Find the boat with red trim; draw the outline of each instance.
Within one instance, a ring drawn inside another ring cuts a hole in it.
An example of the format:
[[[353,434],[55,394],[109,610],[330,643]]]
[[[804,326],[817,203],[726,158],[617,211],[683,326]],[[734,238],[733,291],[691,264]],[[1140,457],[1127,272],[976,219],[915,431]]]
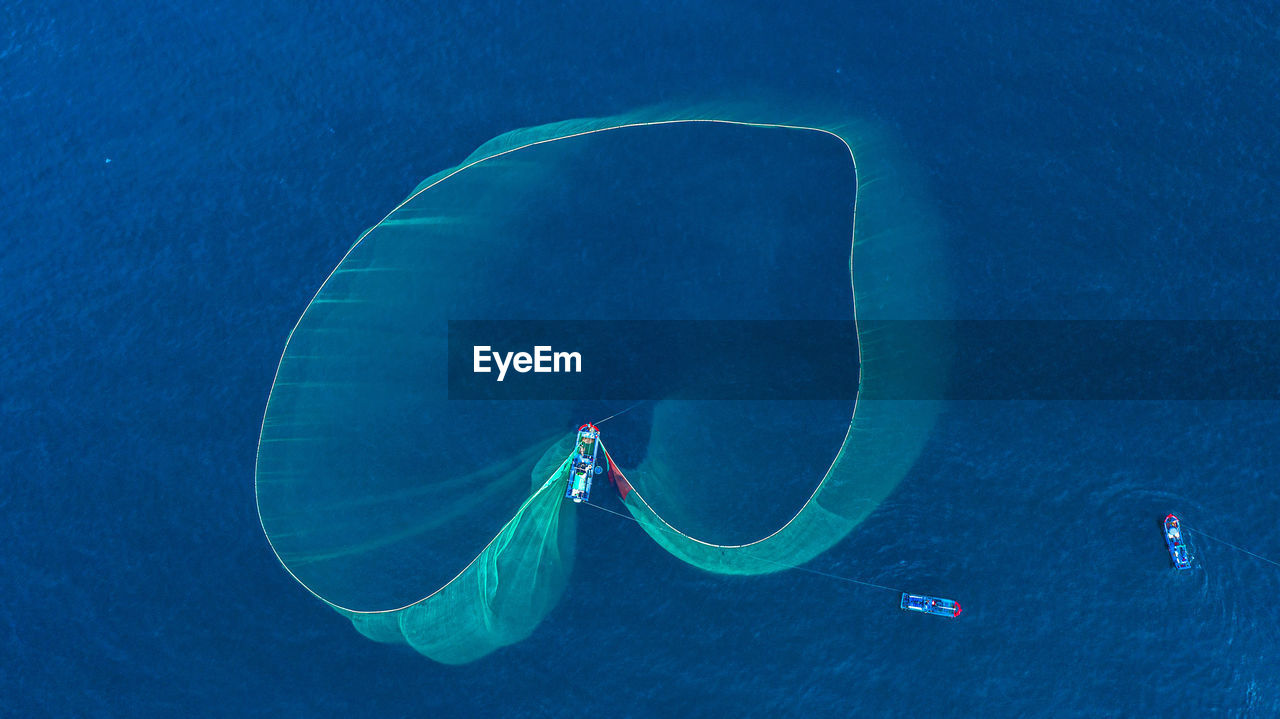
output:
[[[903,593],[901,599],[901,609],[908,611],[913,611],[954,618],[959,616],[961,609],[959,602],[951,599],[939,598],[923,595],[918,595]]]
[[[1168,514],[1163,523],[1166,542],[1175,568],[1179,570],[1191,569],[1192,559],[1189,548],[1177,517],[1173,514]]]
[[[565,497],[577,503],[588,501],[594,475],[602,473],[605,469],[598,464],[599,439],[600,433],[598,427],[588,422],[578,428],[577,442],[571,462]]]

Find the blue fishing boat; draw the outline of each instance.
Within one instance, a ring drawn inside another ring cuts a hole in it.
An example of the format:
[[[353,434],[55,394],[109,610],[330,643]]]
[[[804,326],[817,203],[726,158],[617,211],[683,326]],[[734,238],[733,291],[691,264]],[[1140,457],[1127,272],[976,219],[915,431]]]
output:
[[[901,609],[908,611],[914,611],[954,618],[961,614],[961,606],[956,600],[903,593],[901,599]]]
[[[1179,520],[1175,515],[1169,514],[1164,520],[1164,530],[1166,542],[1175,568],[1179,570],[1191,569],[1191,557],[1188,546],[1180,526]]]
[[[598,464],[599,430],[594,424],[587,423],[579,427],[576,447],[572,458],[565,497],[577,503],[589,500],[593,476],[603,472],[604,468]]]

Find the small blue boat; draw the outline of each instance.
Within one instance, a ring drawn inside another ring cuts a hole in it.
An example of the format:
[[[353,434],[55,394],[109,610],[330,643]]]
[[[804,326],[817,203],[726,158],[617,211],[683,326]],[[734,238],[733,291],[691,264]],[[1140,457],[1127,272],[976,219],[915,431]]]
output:
[[[589,500],[593,476],[603,472],[604,468],[598,464],[597,458],[599,446],[599,429],[593,424],[588,423],[579,427],[577,442],[571,464],[565,497],[579,503]]]
[[[961,606],[956,600],[903,593],[901,599],[901,609],[909,611],[914,611],[954,618],[961,614]]]
[[[1183,570],[1190,569],[1192,565],[1191,556],[1178,519],[1175,515],[1169,514],[1164,521],[1164,529],[1166,541],[1174,565],[1177,570]]]

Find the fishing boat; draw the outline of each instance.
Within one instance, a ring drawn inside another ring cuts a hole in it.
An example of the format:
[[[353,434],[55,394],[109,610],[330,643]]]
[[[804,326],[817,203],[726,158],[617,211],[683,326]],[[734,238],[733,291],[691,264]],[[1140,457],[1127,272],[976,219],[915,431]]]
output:
[[[956,600],[903,593],[901,599],[901,609],[908,611],[913,611],[954,618],[961,614],[961,606]]]
[[[1179,570],[1191,569],[1191,556],[1178,519],[1174,514],[1168,514],[1163,523],[1166,542],[1175,568]]]
[[[599,438],[599,429],[594,424],[588,423],[579,427],[577,441],[571,463],[565,497],[579,503],[589,500],[593,476],[602,473],[604,468],[598,464]]]

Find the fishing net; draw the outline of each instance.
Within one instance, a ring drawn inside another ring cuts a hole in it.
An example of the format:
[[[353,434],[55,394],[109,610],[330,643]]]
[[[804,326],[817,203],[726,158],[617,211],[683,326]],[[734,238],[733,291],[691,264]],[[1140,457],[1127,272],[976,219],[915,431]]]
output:
[[[851,371],[859,372],[859,399],[846,423],[830,422],[815,428],[810,402],[714,402],[660,401],[655,408],[645,460],[621,477],[629,489],[624,504],[655,541],[686,562],[710,571],[731,574],[767,573],[802,564],[831,547],[874,510],[906,474],[919,454],[938,413],[948,344],[944,324],[918,321],[942,319],[948,311],[935,226],[916,192],[922,183],[906,175],[906,164],[889,155],[890,146],[867,127],[845,125],[823,130],[839,137],[849,163],[857,162],[856,222],[851,260],[852,294],[841,308],[857,315],[859,357],[850,359]],[[699,487],[710,486],[738,493],[733,477],[741,473],[759,477],[762,482],[782,482],[799,473],[812,491],[799,506],[787,505],[783,520],[748,531],[726,532],[725,525],[744,526],[728,498],[708,503],[708,510],[694,517],[687,510]],[[834,442],[817,429],[845,426],[844,438]],[[897,397],[908,383],[916,400]],[[913,367],[904,378],[902,366]]]
[[[298,581],[374,640],[405,643],[437,661],[463,664],[529,635],[556,604],[572,568],[576,506],[564,501],[565,468],[574,438],[564,432],[618,404],[571,401],[449,401],[447,390],[447,322],[458,319],[559,320],[596,319],[854,319],[880,319],[939,318],[943,308],[929,217],[884,144],[865,128],[796,118],[785,123],[738,107],[682,112],[655,110],[625,117],[565,122],[507,133],[483,145],[458,166],[427,179],[401,205],[357,240],[320,288],[288,338],[266,408],[258,453],[256,492],[262,527],[281,562]],[[933,423],[935,402],[862,399],[857,401],[739,402],[660,401],[628,415],[643,431],[608,438],[612,479],[626,487],[624,505],[657,542],[692,565],[722,573],[761,573],[806,561],[844,537],[905,476]],[[858,341],[861,357],[847,358],[866,389],[897,355],[939,352],[942,339],[884,324]],[[857,216],[850,291],[850,219],[856,187]]]

